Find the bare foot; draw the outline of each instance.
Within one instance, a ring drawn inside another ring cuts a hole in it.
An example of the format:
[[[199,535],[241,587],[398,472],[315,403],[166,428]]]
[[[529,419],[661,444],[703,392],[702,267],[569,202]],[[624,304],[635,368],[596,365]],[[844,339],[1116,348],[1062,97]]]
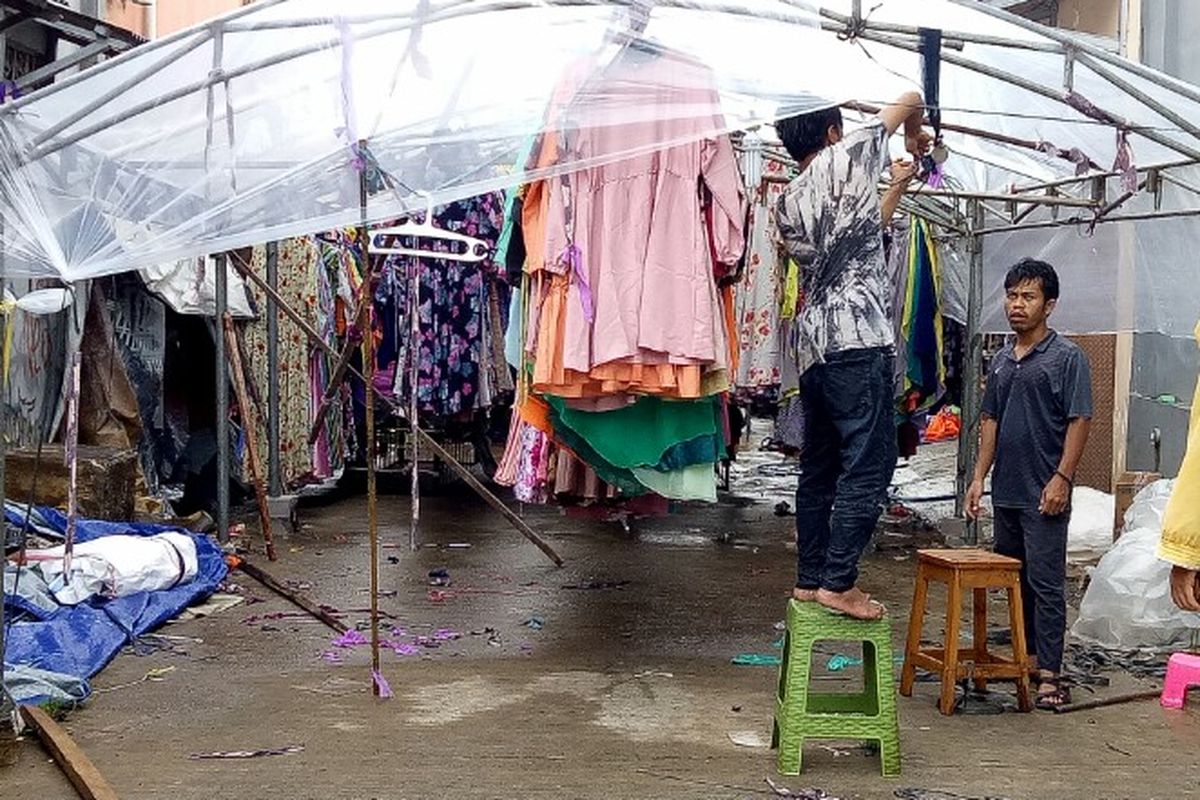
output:
[[[817,602],[829,609],[845,614],[854,618],[868,621],[879,620],[886,612],[886,608],[857,587],[853,587],[845,592],[837,593],[824,589],[817,590],[816,598]]]
[[[793,589],[792,598],[801,602],[812,602],[817,600],[817,590],[811,589],[806,589],[798,587]]]

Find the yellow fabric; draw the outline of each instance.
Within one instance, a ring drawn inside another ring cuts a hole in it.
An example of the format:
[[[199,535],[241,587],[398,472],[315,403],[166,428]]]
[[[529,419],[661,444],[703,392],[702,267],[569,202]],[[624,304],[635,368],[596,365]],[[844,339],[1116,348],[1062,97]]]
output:
[[[1191,569],[1200,569],[1200,384],[1198,384],[1192,408],[1186,453],[1171,497],[1164,515],[1162,537],[1159,550],[1159,557],[1176,565]],[[1200,323],[1196,328],[1196,338],[1200,343]]]
[[[11,312],[16,306],[15,301],[5,300],[0,303],[0,312],[5,318],[4,323],[5,333],[3,345],[2,364],[3,373],[2,374],[3,380],[6,382],[10,373],[10,369],[12,350],[14,327],[11,320]]]
[[[786,261],[786,267],[783,296],[781,311],[781,319],[790,320],[795,318],[798,312],[800,291],[800,273],[798,265],[789,257]]]

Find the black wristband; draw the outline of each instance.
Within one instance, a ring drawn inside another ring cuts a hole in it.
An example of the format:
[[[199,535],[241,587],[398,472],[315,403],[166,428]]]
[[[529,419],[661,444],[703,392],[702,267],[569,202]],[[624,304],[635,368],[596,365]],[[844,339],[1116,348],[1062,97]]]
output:
[[[1054,474],[1060,477],[1067,482],[1069,486],[1073,487],[1074,483],[1072,478],[1069,477],[1064,473],[1060,470],[1056,470]]]

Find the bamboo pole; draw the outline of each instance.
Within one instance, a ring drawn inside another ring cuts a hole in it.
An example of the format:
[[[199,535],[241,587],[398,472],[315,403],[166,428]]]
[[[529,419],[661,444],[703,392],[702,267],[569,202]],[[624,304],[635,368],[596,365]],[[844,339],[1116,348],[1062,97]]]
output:
[[[233,379],[233,384],[246,436],[248,462],[252,481],[260,514],[260,519],[268,560],[272,562],[278,560],[273,540],[270,514],[258,451],[258,439],[255,427],[251,421],[251,405],[246,383],[240,351],[231,315],[226,311],[222,319],[223,334],[226,340],[229,366]]]

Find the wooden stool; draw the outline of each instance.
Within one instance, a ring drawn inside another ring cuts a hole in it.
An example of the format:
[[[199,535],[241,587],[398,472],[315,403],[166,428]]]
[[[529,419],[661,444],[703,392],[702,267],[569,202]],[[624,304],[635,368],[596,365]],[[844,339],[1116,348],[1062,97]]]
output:
[[[955,705],[955,686],[960,678],[971,677],[977,689],[985,691],[988,679],[1011,679],[1016,681],[1020,711],[1031,711],[1029,670],[1020,583],[1021,561],[987,551],[946,549],[942,550],[920,550],[915,594],[911,614],[900,688],[900,695],[911,697],[917,666],[941,674],[942,687],[939,707],[943,715],[952,715]],[[1014,659],[1008,660],[987,651],[987,591],[991,588],[1007,590]],[[944,647],[936,649],[921,649],[921,638],[930,581],[946,583],[948,590]],[[974,591],[974,648],[959,649],[962,592],[969,589]]]

